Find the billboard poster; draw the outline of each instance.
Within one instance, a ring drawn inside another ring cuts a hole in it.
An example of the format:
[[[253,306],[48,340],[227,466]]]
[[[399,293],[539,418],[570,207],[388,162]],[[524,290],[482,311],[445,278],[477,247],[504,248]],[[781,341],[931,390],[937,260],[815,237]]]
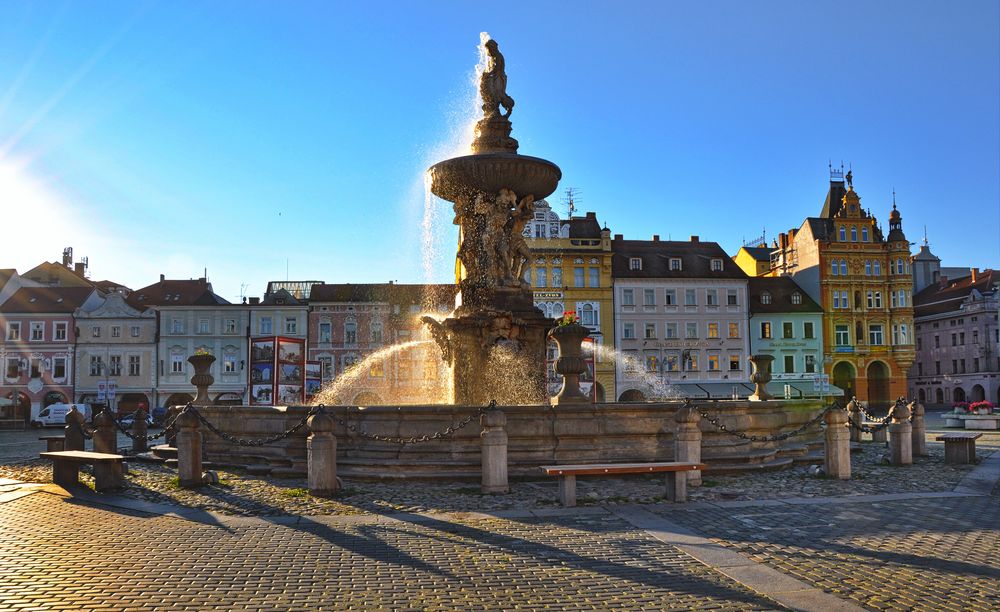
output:
[[[321,389],[323,384],[322,375],[322,364],[318,361],[307,361],[305,365],[305,402],[311,402]]]
[[[305,346],[305,339],[273,336],[252,338],[250,345],[251,361],[249,371],[250,405],[299,405],[305,402],[306,379]]]

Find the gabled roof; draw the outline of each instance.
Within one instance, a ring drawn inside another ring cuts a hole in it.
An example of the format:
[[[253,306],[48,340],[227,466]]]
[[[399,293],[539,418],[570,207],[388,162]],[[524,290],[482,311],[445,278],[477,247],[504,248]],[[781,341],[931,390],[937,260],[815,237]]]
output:
[[[601,228],[596,218],[596,213],[591,212],[587,212],[585,217],[573,217],[564,222],[569,225],[569,238],[578,238],[597,239],[601,238]]]
[[[152,306],[181,306],[202,305],[206,306],[230,304],[227,300],[213,293],[211,285],[204,278],[188,280],[162,280],[155,284],[136,290],[129,295],[126,301],[131,306],[142,309]]]
[[[845,188],[845,184],[843,180],[831,180],[829,189],[821,212],[820,217],[826,219],[831,219],[839,212],[843,205],[843,199],[847,192]]]
[[[766,247],[750,247],[744,246],[739,249],[745,252],[756,261],[766,263],[770,263],[770,255],[773,249]]]
[[[994,291],[996,285],[1000,283],[1000,271],[987,269],[977,273],[974,283],[971,274],[962,278],[948,281],[944,286],[937,284],[930,285],[913,296],[914,310],[914,317],[920,317],[960,310],[961,305],[970,295],[974,290],[984,294]]]
[[[832,219],[824,218],[810,217],[805,220],[804,226],[807,223],[814,239],[821,240],[832,240],[834,236],[834,225]]]
[[[20,276],[40,283],[45,285],[56,286],[85,287],[93,287],[94,283],[63,265],[55,262],[44,262],[28,271]]]
[[[13,294],[0,308],[0,312],[7,313],[36,313],[40,314],[51,313],[71,313],[83,305],[96,289],[92,287],[23,287]]]
[[[116,292],[120,292],[120,290],[124,289],[126,294],[132,290],[124,284],[108,280],[103,280],[93,283],[96,287],[107,293]]]
[[[653,241],[619,240],[612,240],[612,273],[615,278],[676,278],[723,279],[747,279],[748,277],[721,247],[718,243],[697,241]],[[681,258],[681,270],[670,270],[670,260],[674,258]],[[721,259],[722,271],[712,271],[711,266],[712,259]],[[642,259],[641,269],[633,270],[630,262],[633,257]]]
[[[266,293],[260,303],[262,305],[304,305],[308,303],[307,300],[300,300],[295,298],[290,292],[285,289],[279,289],[270,293]]]
[[[776,313],[823,313],[822,307],[817,303],[789,276],[780,277],[755,277],[749,279],[749,309],[751,314]],[[761,295],[766,292],[772,297],[770,303],[764,303],[761,299]],[[798,292],[801,303],[795,304],[792,296]]]
[[[16,269],[0,269],[0,290],[2,290],[10,280],[12,278],[17,275]]]

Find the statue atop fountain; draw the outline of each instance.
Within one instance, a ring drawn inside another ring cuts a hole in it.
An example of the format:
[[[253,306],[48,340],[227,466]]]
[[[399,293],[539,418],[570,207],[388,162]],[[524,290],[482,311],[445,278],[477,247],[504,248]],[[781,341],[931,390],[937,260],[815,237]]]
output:
[[[489,402],[490,382],[482,379],[492,351],[500,348],[513,351],[533,365],[531,379],[524,381],[529,397],[543,401],[546,335],[553,322],[534,306],[531,287],[524,276],[531,255],[522,233],[533,213],[533,202],[554,193],[562,172],[548,160],[518,154],[518,142],[510,136],[512,128],[509,118],[515,103],[506,90],[507,80],[504,59],[495,40],[484,40],[483,47],[488,60],[479,82],[484,117],[476,123],[472,154],[439,162],[429,169],[432,193],[453,203],[455,224],[459,226],[459,242],[456,255],[459,293],[455,315],[443,321],[424,318],[448,363],[453,364],[455,403],[470,404]]]

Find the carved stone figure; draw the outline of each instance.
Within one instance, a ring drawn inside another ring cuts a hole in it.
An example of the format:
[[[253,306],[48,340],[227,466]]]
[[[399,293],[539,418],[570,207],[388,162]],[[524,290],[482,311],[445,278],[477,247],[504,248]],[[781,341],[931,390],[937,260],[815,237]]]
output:
[[[534,199],[533,195],[527,195],[519,201],[512,217],[512,225],[509,233],[510,237],[510,252],[511,256],[510,267],[510,277],[515,283],[519,282],[525,285],[528,285],[523,279],[524,268],[530,257],[531,253],[524,236],[525,228],[533,215],[533,207]]]
[[[435,342],[441,350],[443,359],[449,365],[452,363],[454,355],[451,336],[450,332],[442,323],[430,316],[425,316],[420,319],[426,324]]]
[[[504,57],[499,51],[496,41],[491,39],[486,41],[484,45],[489,58],[487,68],[480,77],[480,94],[483,102],[482,107],[486,118],[491,118],[500,115],[499,108],[502,104],[506,112],[501,116],[508,119],[514,106],[514,100],[506,93],[507,77],[505,71],[505,64]]]

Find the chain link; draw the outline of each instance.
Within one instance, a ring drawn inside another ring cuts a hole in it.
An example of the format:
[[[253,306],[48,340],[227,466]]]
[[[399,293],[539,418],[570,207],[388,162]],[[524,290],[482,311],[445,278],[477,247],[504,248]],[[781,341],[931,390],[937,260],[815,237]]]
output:
[[[147,442],[156,440],[167,435],[169,428],[173,426],[180,414],[179,411],[170,422],[169,424],[165,424],[159,433],[147,435],[143,437],[137,436],[130,431],[122,424],[121,420],[124,420],[124,417],[120,420],[110,416],[119,431],[129,438],[133,440],[144,438]],[[133,420],[133,429],[135,426]]]
[[[769,442],[782,441],[797,435],[801,434],[821,421],[828,412],[835,409],[842,409],[838,404],[832,404],[810,420],[794,430],[774,435],[763,436],[749,435],[744,432],[732,431],[717,418],[714,417],[699,408],[697,410],[702,417],[722,432],[735,437],[753,442]],[[691,405],[691,401],[686,398],[685,403],[689,408]]]
[[[289,437],[306,425],[308,418],[323,411],[323,406],[318,406],[314,407],[297,423],[290,428],[281,433],[266,438],[254,439],[244,439],[233,436],[219,429],[202,415],[194,406],[189,404],[184,411],[191,410],[199,420],[204,425],[217,436],[229,442],[246,447],[260,447],[280,440]]]
[[[422,443],[442,439],[451,435],[467,426],[477,417],[481,416],[491,409],[496,408],[496,400],[491,400],[490,404],[481,408],[476,412],[464,419],[456,425],[450,426],[441,431],[420,436],[402,437],[385,436],[367,433],[348,423],[343,418],[336,421],[348,431],[355,434],[364,439],[401,445]]]

